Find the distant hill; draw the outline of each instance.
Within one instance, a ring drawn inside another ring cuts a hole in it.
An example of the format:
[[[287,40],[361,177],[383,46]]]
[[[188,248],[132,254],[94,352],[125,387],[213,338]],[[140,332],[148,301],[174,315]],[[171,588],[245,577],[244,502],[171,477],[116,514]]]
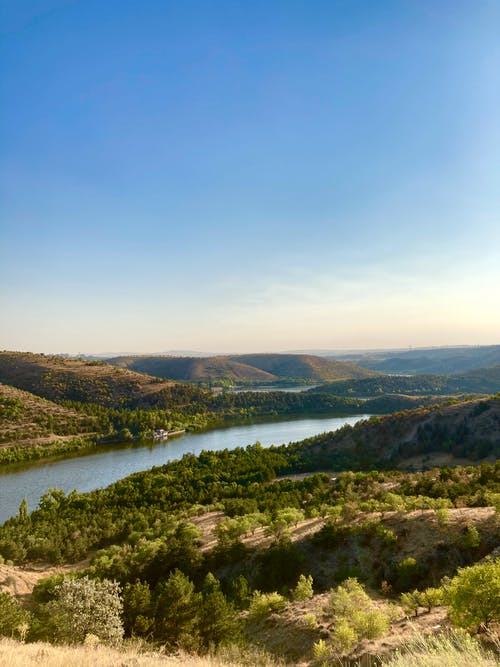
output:
[[[124,356],[108,359],[110,364],[164,378],[186,381],[212,381],[229,380],[236,383],[272,383],[289,380],[318,381],[328,381],[355,378],[371,377],[377,373],[356,366],[350,363],[341,362],[311,355],[277,354],[250,354],[246,355],[205,357]]]
[[[446,375],[465,372],[475,368],[492,366],[500,364],[500,345],[493,345],[489,346],[474,346],[452,347],[390,351],[380,351],[360,354],[352,353],[344,355],[339,354],[334,357],[343,360],[349,360],[363,367],[383,373],[424,374],[431,374]]]
[[[410,395],[444,395],[468,393],[495,394],[500,391],[500,365],[491,367],[479,368],[466,372],[447,376],[433,375],[400,376],[396,375],[378,376],[356,380],[334,382],[309,390],[324,393],[332,393],[339,396],[364,397],[370,397],[390,393],[398,393]]]
[[[500,397],[460,402],[450,405],[428,407],[371,418],[352,427],[346,427],[334,433],[325,434],[303,442],[312,456],[320,452],[326,466],[339,469],[354,462],[356,467],[364,469],[374,467],[391,467],[414,462],[418,466],[433,454],[439,453],[455,458],[475,461],[489,456],[493,460],[500,457]]]
[[[282,378],[288,378],[326,381],[368,377],[376,374],[353,364],[311,355],[299,354],[248,354],[244,355],[233,356],[232,359],[244,364],[257,368]]]
[[[33,442],[42,438],[65,435],[77,435],[96,432],[100,430],[97,419],[94,417],[81,414],[57,404],[11,386],[0,384],[0,444],[19,444],[23,441]]]
[[[235,382],[274,382],[279,379],[272,374],[251,366],[241,363],[225,356],[203,357],[139,356],[124,356],[111,358],[107,361],[113,365],[163,378],[168,378],[181,381],[199,381],[229,379]]]
[[[5,352],[0,352],[0,382],[25,390],[52,401],[69,400],[96,403],[109,407],[178,407],[197,400],[206,393],[196,388],[171,382],[110,365],[104,362],[20,352]]]

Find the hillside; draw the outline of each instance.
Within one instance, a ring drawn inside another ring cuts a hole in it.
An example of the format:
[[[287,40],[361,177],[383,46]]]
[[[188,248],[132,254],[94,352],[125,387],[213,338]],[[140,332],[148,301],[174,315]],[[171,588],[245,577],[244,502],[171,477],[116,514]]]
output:
[[[200,381],[228,379],[234,382],[261,382],[272,383],[278,379],[275,375],[235,360],[225,356],[203,357],[138,356],[122,356],[108,359],[109,364],[158,377],[184,381]]]
[[[323,393],[331,393],[341,396],[348,396],[371,397],[388,393],[400,393],[410,395],[447,395],[461,393],[471,393],[494,394],[500,391],[500,364],[492,367],[477,368],[466,372],[447,376],[443,375],[422,375],[408,376],[390,375],[386,376],[380,375],[366,378],[333,382],[310,390]]]
[[[284,379],[288,378],[308,380],[329,381],[356,378],[362,378],[376,375],[376,373],[359,367],[353,364],[312,355],[298,354],[245,354],[231,357],[236,361],[259,369]]]
[[[100,361],[93,361],[31,353],[2,351],[0,355],[0,382],[32,393],[52,401],[68,400],[95,403],[108,407],[176,407],[198,399],[201,394],[196,388],[178,384],[114,366]]]
[[[472,369],[500,364],[500,345],[492,345],[488,346],[470,346],[405,350],[345,355],[345,358],[363,367],[384,373],[423,374],[432,374],[445,375],[465,372]],[[344,359],[344,356],[337,356],[334,358]]]
[[[52,439],[57,436],[79,435],[99,431],[99,424],[95,417],[84,415],[37,396],[10,386],[0,384],[0,443],[5,446],[15,444],[19,446],[26,442],[34,444],[44,439]]]
[[[288,380],[317,381],[328,381],[369,377],[377,373],[351,364],[311,355],[277,354],[251,354],[247,355],[202,357],[138,356],[127,356],[111,358],[106,361],[112,365],[160,377],[189,382],[200,381],[206,382],[228,380],[236,384],[275,383]]]
[[[450,464],[455,459],[480,460],[486,457],[492,460],[500,457],[500,397],[471,400],[443,406],[426,407],[379,417],[373,417],[352,427],[345,427],[339,431],[314,438],[304,445],[310,456],[320,456],[324,465],[334,469],[339,466],[354,465],[359,469],[375,467],[413,466],[419,468],[428,466],[432,455],[438,453],[448,455]]]

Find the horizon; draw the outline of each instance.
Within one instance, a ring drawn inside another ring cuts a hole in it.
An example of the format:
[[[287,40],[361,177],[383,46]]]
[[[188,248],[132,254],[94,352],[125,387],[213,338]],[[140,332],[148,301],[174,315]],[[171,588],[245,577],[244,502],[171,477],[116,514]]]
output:
[[[2,6],[0,118],[2,145],[0,160],[0,311],[0,348],[99,355],[98,350],[228,350],[224,354],[292,350],[384,350],[489,345],[500,335],[500,192],[498,188],[500,141],[499,39],[500,5],[486,0],[351,2],[331,0],[239,4],[222,0],[208,7],[202,0],[173,1],[17,0]]]
[[[39,354],[51,356],[61,356],[81,358],[92,357],[100,358],[104,361],[109,358],[132,356],[155,357],[198,357],[202,358],[207,357],[250,355],[282,355],[337,356],[342,356],[393,353],[403,353],[412,351],[453,350],[475,349],[485,347],[499,347],[500,343],[491,343],[482,345],[468,344],[406,347],[398,348],[357,348],[349,349],[345,348],[329,349],[279,350],[267,350],[235,351],[231,352],[225,351],[213,352],[188,350],[149,351],[151,352],[137,351],[105,352],[91,351],[70,352],[66,351],[46,351],[21,349],[1,350],[3,352],[13,352]]]

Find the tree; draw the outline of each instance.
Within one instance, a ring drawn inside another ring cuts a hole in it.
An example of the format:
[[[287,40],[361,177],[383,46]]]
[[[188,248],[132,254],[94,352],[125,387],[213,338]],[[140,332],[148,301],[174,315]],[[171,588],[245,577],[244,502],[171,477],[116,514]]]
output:
[[[123,628],[121,620],[122,604],[119,584],[106,579],[102,580],[96,580],[84,577],[79,579],[65,578],[62,583],[55,587],[55,598],[45,605],[45,612],[50,620],[49,631],[55,641],[63,643],[83,643],[87,635],[95,635],[102,641],[115,644],[122,640],[123,634]]]
[[[123,593],[123,616],[126,635],[132,635],[147,636],[151,629],[153,624],[151,598],[151,592],[147,582],[136,580],[135,582],[126,584]]]
[[[304,574],[301,574],[299,578],[295,588],[293,594],[294,599],[303,601],[309,599],[313,598],[313,577],[310,575],[306,577]]]
[[[30,614],[21,608],[18,601],[6,592],[0,592],[0,636],[4,636],[11,637],[16,636],[22,638],[29,626],[30,618]]]
[[[177,569],[171,573],[166,581],[158,584],[155,590],[155,612],[154,635],[156,639],[164,643],[169,648],[176,648],[181,647],[187,650],[195,650],[199,644],[199,633],[198,629],[201,605],[201,594],[195,592],[195,586],[184,573]]]
[[[203,600],[200,613],[200,622],[199,627],[203,643],[206,648],[212,646],[216,647],[222,643],[232,641],[238,636],[240,628],[236,611],[233,605],[229,603],[220,588],[220,583],[210,571],[205,578],[202,590],[202,594]]]
[[[450,580],[445,586],[445,600],[449,607],[450,616],[453,622],[460,626],[465,628],[484,625],[488,626],[491,622],[500,620],[500,559],[493,560],[489,559],[470,567],[459,568],[457,575]]]

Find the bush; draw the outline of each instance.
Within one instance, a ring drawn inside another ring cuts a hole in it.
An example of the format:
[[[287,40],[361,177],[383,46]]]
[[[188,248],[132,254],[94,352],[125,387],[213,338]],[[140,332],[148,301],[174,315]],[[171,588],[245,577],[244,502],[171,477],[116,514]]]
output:
[[[30,620],[30,614],[21,608],[18,601],[6,592],[0,592],[0,636],[15,637],[23,639],[29,626]]]
[[[294,599],[304,601],[312,598],[314,593],[313,592],[313,579],[310,575],[306,577],[305,575],[301,574],[294,590],[293,591],[293,595]]]
[[[276,592],[268,593],[262,593],[259,591],[254,591],[250,605],[249,612],[250,617],[258,618],[269,614],[272,612],[278,612],[283,610],[286,606],[287,602],[285,598]]]
[[[420,574],[420,568],[414,557],[409,557],[397,563],[395,569],[395,588],[399,591],[406,591],[414,585],[417,584]]]
[[[102,641],[115,644],[122,640],[123,634],[123,628],[121,619],[122,603],[120,596],[120,588],[117,583],[107,580],[95,580],[84,577],[80,579],[65,578],[55,589],[55,598],[44,606],[44,610],[49,619],[49,631],[56,642],[67,643],[83,643],[87,635],[91,634],[95,635]]]
[[[423,591],[415,590],[411,592],[402,593],[400,600],[403,607],[406,613],[410,614],[414,612],[416,617],[418,614],[418,607],[425,607],[429,613],[432,608],[443,604],[443,598],[444,596],[443,589],[439,588],[428,588]]]
[[[340,653],[348,652],[359,639],[374,639],[382,636],[387,632],[390,620],[389,615],[385,610],[376,607],[359,582],[355,579],[348,579],[335,589],[331,591],[327,611],[333,612],[335,619],[335,627],[333,633],[334,641],[333,645],[336,651]]]
[[[489,559],[470,567],[459,568],[458,574],[445,585],[445,601],[449,608],[450,617],[454,623],[465,628],[483,625],[488,626],[491,622],[500,620],[500,559],[494,560]]]

